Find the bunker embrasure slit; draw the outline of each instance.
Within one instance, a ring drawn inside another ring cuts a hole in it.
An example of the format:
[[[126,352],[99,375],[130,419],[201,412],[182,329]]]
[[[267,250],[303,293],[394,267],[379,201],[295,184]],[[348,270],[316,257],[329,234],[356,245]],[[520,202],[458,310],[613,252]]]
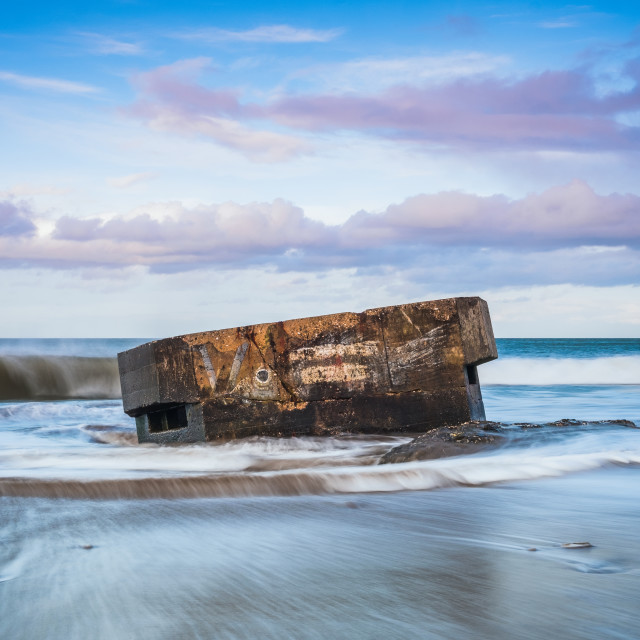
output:
[[[184,428],[188,426],[188,419],[185,405],[179,405],[162,411],[158,411],[147,414],[149,433],[159,433],[165,431],[180,429]]]
[[[149,432],[154,433],[158,433],[166,430],[166,421],[163,411],[158,411],[147,414]]]

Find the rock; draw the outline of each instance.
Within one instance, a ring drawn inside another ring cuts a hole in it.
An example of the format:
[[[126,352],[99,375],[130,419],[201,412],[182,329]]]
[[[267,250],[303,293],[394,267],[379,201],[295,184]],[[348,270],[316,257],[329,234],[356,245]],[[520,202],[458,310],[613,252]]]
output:
[[[639,428],[633,421],[622,419],[614,419],[612,420],[604,420],[596,421],[594,424],[612,425],[621,426],[632,428]]]
[[[574,542],[566,543],[562,544],[562,547],[568,549],[577,549],[590,548],[594,546],[590,543],[585,541],[586,542]]]
[[[565,419],[558,420],[554,422],[546,423],[546,426],[582,426],[588,424],[588,421],[576,420],[577,419],[563,418]]]
[[[575,426],[595,425],[608,426],[620,426],[632,428],[638,428],[635,423],[629,420],[621,419],[597,420],[593,421],[585,420],[580,420],[567,418],[547,423],[543,425],[532,425],[518,424],[517,426],[527,427],[544,426],[558,427]]]
[[[498,423],[485,421],[472,421],[461,425],[437,428],[415,438],[411,442],[395,447],[383,455],[379,460],[379,464],[397,463],[419,460],[427,460],[478,452],[490,446],[497,446],[504,441],[505,436],[500,433],[504,428]]]

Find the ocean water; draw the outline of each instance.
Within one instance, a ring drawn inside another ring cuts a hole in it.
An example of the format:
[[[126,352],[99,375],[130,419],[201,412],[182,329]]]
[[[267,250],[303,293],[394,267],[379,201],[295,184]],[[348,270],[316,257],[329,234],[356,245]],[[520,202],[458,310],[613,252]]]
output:
[[[379,456],[410,437],[254,438],[221,444],[162,447],[137,444],[133,420],[122,413],[114,354],[147,340],[0,340],[0,639],[378,638],[567,639],[640,638],[640,340],[498,340],[499,360],[479,367],[487,419],[503,423],[507,438],[498,448],[439,460],[378,465]],[[566,548],[563,544],[589,541],[589,548]]]

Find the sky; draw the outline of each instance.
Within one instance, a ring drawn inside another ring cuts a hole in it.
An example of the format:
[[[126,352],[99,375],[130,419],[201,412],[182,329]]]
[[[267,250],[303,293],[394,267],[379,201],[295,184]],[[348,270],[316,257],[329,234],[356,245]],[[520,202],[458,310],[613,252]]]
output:
[[[323,1],[220,2],[119,0],[88,2],[13,3],[3,9],[0,37],[0,337],[155,337],[462,295],[480,295],[488,301],[497,337],[638,337],[640,333],[640,4],[614,1],[577,5],[542,2]]]

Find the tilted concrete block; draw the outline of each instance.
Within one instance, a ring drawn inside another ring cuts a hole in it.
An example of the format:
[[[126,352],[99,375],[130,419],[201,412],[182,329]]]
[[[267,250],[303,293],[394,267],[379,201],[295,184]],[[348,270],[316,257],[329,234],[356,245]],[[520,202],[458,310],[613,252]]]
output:
[[[313,434],[421,432],[435,427],[486,419],[476,366],[498,357],[486,301],[476,297],[421,302],[367,310],[360,313],[344,313],[190,334],[147,343],[118,355],[124,411],[136,419],[139,441],[164,443],[227,439],[256,435],[283,436]]]

